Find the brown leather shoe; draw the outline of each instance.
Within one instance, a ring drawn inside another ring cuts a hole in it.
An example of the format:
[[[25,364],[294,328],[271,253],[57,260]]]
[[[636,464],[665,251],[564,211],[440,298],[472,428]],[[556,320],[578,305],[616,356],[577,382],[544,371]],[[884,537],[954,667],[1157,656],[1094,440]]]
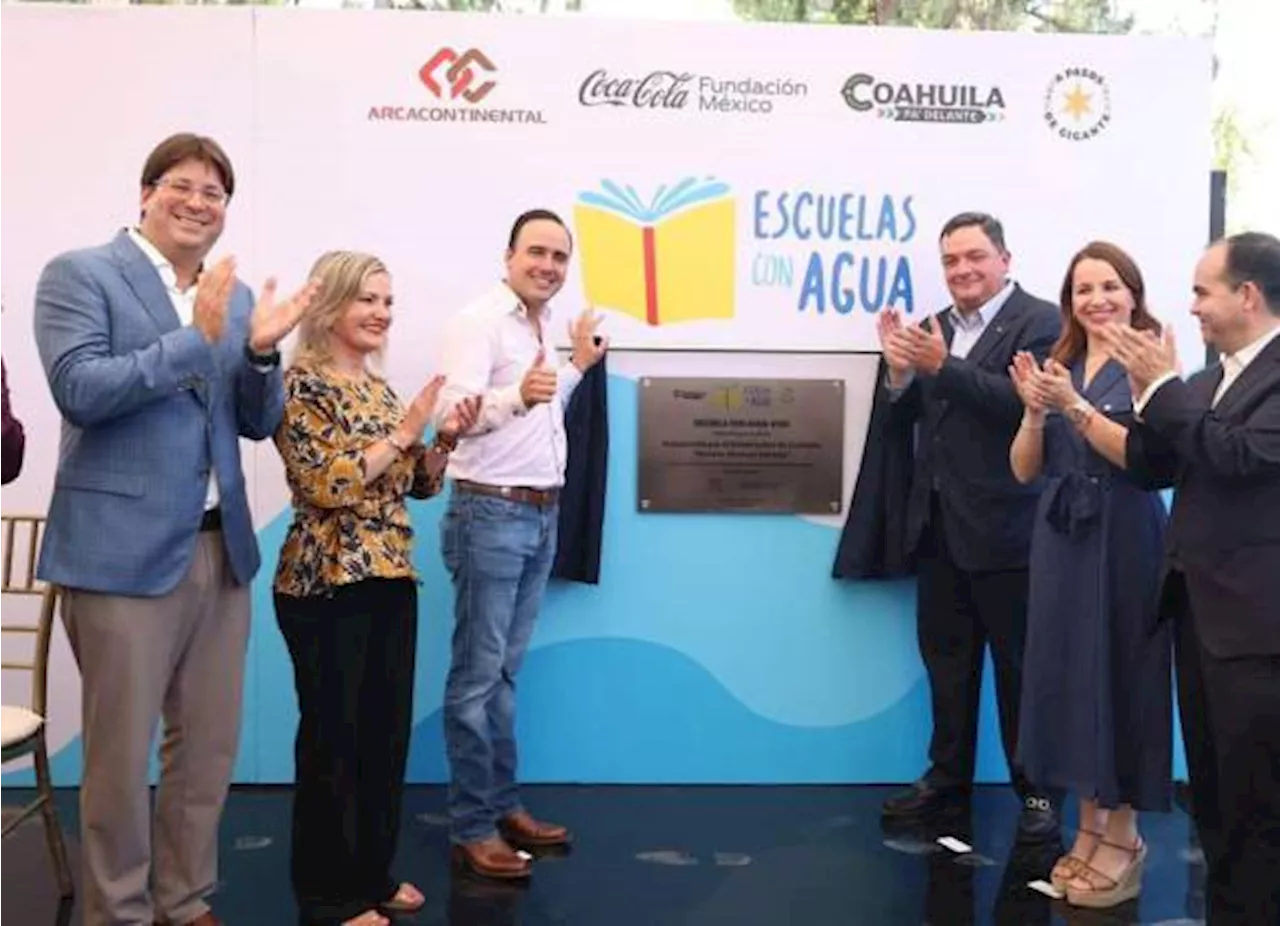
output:
[[[501,879],[517,879],[529,877],[532,870],[530,862],[516,853],[506,841],[496,835],[482,841],[465,844],[455,844],[452,849],[454,860],[474,872],[485,877]]]
[[[571,835],[564,826],[538,821],[525,810],[520,810],[501,819],[498,824],[499,830],[512,845],[527,847],[538,847],[559,846],[567,844],[571,841]]]

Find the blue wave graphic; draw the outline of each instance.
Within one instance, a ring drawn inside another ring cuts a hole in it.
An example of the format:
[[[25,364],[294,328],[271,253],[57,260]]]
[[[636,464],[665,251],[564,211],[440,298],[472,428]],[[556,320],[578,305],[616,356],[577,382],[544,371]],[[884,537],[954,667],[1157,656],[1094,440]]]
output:
[[[520,746],[520,778],[528,782],[645,783],[867,782],[902,781],[920,773],[927,744],[918,733],[928,728],[928,687],[919,683],[891,708],[871,718],[842,727],[797,727],[771,721],[750,711],[694,661],[670,648],[635,640],[597,639],[558,644],[530,653],[519,681],[517,730]],[[415,725],[408,775],[414,781],[447,782],[441,715],[437,711]]]

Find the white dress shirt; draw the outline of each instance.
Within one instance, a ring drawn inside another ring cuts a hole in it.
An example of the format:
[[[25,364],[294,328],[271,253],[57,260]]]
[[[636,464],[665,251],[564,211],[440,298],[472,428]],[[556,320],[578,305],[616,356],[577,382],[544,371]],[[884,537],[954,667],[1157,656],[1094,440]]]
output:
[[[136,228],[130,228],[127,233],[151,262],[159,275],[182,326],[188,326],[193,323],[194,309],[197,287],[194,283],[185,290],[179,289],[175,269],[171,262]],[[218,506],[219,497],[216,480],[216,474],[213,470],[211,460],[209,481],[206,495],[205,506],[206,512]]]
[[[1229,388],[1234,384],[1244,370],[1280,332],[1280,325],[1276,325],[1268,332],[1233,354],[1222,355],[1220,362],[1223,370],[1223,377],[1212,399],[1211,408],[1215,407]],[[1155,380],[1148,386],[1134,406],[1135,416],[1140,417],[1146,406],[1159,388],[1169,381],[1180,377],[1176,372],[1170,371]]]
[[[436,408],[437,427],[456,402],[471,395],[483,396],[478,423],[459,440],[445,473],[451,478],[501,486],[543,489],[563,486],[567,453],[564,411],[583,374],[571,363],[562,363],[547,335],[551,318],[550,306],[542,308],[539,334],[522,302],[504,282],[494,286],[450,320],[444,334],[441,371],[447,379]],[[534,363],[540,350],[543,354],[543,365],[557,371],[557,388],[554,400],[526,409],[520,395],[521,380]]]

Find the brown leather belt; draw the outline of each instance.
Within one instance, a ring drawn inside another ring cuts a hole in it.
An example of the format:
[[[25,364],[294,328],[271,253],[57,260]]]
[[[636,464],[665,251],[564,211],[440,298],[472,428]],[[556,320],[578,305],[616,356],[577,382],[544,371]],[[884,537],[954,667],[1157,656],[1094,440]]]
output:
[[[558,501],[559,488],[541,489],[526,487],[498,486],[464,480],[455,480],[454,485],[460,491],[481,495],[490,496],[541,507],[553,505]]]

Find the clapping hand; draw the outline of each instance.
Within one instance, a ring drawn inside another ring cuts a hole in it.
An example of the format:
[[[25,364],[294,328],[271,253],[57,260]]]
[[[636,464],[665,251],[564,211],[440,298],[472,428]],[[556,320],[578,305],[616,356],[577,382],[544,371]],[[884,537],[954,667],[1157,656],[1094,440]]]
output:
[[[1166,324],[1158,337],[1153,331],[1139,331],[1128,325],[1114,324],[1103,327],[1101,333],[1111,354],[1128,372],[1133,395],[1137,398],[1154,382],[1170,373],[1180,376],[1180,366],[1172,328]]]
[[[227,311],[235,281],[235,259],[228,256],[219,260],[208,270],[202,273],[197,284],[193,313],[193,324],[210,344],[217,343],[221,339],[225,326]]]
[[[913,367],[922,372],[936,376],[940,371],[949,353],[939,322],[935,319],[929,322],[929,328],[925,330],[923,323],[906,329],[908,356]]]
[[[1035,357],[1026,351],[1017,351],[1009,368],[1009,373],[1018,394],[1027,410],[1037,415],[1043,415],[1049,406],[1049,398],[1043,382],[1043,373],[1037,368]]]
[[[398,429],[401,440],[407,446],[420,442],[426,426],[434,412],[440,392],[445,383],[445,376],[434,374],[420,390],[409,405]]]
[[[1049,407],[1060,412],[1079,404],[1082,400],[1075,388],[1069,370],[1054,358],[1046,359],[1040,378],[1041,387]]]
[[[892,373],[904,376],[912,367],[909,351],[909,341],[904,332],[898,311],[894,309],[885,309],[877,315],[877,330],[886,363]]]
[[[319,281],[310,280],[289,298],[278,304],[275,300],[277,281],[270,277],[265,284],[250,319],[249,347],[254,353],[260,355],[270,353],[296,326],[320,290]]]
[[[464,398],[454,405],[439,428],[440,433],[454,437],[467,433],[477,422],[482,402],[482,396],[477,395]]]

